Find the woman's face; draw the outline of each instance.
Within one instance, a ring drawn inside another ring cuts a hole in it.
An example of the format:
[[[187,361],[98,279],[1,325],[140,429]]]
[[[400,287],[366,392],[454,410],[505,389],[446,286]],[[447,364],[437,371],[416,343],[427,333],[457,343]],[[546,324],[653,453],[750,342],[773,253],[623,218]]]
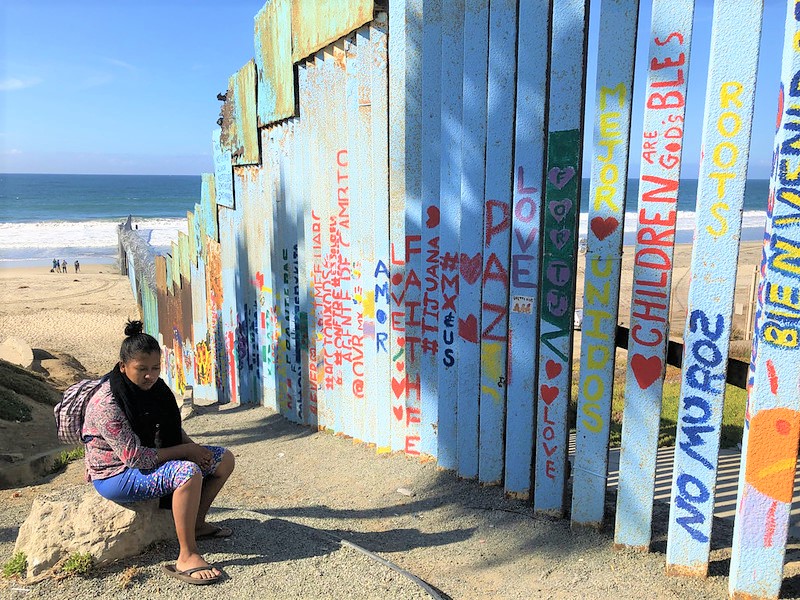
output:
[[[136,355],[130,360],[126,362],[120,362],[120,371],[126,375],[130,381],[143,390],[149,390],[159,378],[161,365],[161,359],[159,351],[150,353],[140,353]]]

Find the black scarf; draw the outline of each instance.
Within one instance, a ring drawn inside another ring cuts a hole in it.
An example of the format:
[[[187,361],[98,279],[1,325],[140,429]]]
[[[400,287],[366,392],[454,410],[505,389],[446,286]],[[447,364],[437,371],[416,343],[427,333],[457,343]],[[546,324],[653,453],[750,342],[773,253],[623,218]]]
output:
[[[130,381],[120,370],[117,364],[110,374],[110,383],[113,397],[125,414],[134,432],[139,438],[142,445],[149,448],[171,447],[181,443],[181,419],[179,410],[173,393],[163,380],[159,378],[149,390],[143,390]],[[156,443],[156,431],[160,440]]]

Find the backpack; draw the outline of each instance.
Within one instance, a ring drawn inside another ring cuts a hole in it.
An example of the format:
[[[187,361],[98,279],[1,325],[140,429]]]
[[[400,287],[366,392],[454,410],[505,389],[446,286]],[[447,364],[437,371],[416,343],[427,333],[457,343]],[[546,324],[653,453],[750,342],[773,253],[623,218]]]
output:
[[[77,445],[83,443],[82,430],[86,408],[91,397],[108,378],[107,374],[103,378],[95,380],[85,379],[74,384],[65,390],[61,401],[55,405],[54,410],[58,439],[67,444]]]

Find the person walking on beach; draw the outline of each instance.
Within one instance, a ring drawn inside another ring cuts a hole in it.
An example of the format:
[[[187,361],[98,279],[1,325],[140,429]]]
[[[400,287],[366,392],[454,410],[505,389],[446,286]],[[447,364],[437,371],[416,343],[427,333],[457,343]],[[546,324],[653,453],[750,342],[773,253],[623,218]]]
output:
[[[155,498],[170,499],[180,551],[175,564],[162,566],[166,574],[190,584],[200,585],[218,582],[222,572],[203,558],[197,546],[197,538],[225,538],[232,534],[231,529],[208,523],[206,517],[210,506],[234,469],[234,455],[223,447],[197,445],[182,429],[179,409],[172,391],[160,377],[161,349],[157,340],[144,332],[142,321],[128,321],[118,363],[106,376],[87,404],[82,434],[86,445],[85,460],[88,479],[102,497],[118,503],[133,502]]]
[[[61,269],[62,273],[67,273],[67,261],[64,259],[62,259],[61,266],[62,267]]]
[[[53,267],[50,272],[59,272],[60,268],[59,260],[55,257],[53,260]]]
[[[76,259],[74,263],[74,265],[75,273],[78,274],[80,269],[80,265],[79,260]]]

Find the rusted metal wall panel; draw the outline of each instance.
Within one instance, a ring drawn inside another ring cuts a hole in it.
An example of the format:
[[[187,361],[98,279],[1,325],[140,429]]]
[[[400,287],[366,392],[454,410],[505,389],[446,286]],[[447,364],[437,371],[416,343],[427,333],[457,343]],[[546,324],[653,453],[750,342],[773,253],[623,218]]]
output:
[[[480,352],[482,268],[483,264],[483,236],[475,234],[483,229],[484,205],[487,106],[488,70],[489,17],[488,4],[485,0],[465,0],[463,100],[462,122],[471,124],[464,128],[461,152],[461,213],[459,267],[459,305],[457,351],[459,363],[457,422],[457,442],[458,474],[465,478],[477,478],[479,467],[478,449],[479,433],[479,410],[481,359]],[[390,53],[390,74],[393,59]]]
[[[191,283],[190,263],[192,263],[191,256],[190,239],[188,235],[182,232],[179,232],[178,237],[178,248],[180,255],[179,264],[180,262],[180,273],[185,283]]]
[[[258,127],[263,127],[276,121],[295,116],[295,98],[294,71],[292,59],[291,14],[292,0],[269,0],[255,17],[255,61],[257,69],[257,111]]]
[[[238,302],[238,234],[241,211],[221,207],[218,217],[219,222],[221,283],[222,295],[220,317],[222,340],[222,347],[219,351],[224,353],[227,396],[225,400],[233,404],[239,404],[243,401],[240,396],[239,381],[239,365],[236,352],[236,333]]]
[[[490,4],[489,11],[488,92],[486,176],[483,234],[483,264],[481,318],[481,374],[479,436],[479,479],[483,484],[501,484],[503,469],[507,367],[509,277],[507,267],[510,257],[511,194],[513,162],[513,147],[516,65],[517,4],[515,0],[500,0]]]
[[[656,459],[667,343],[674,239],[676,224],[676,207],[680,174],[683,130],[674,123],[683,123],[694,10],[694,0],[654,0],[653,6],[644,121],[638,209],[638,232],[646,230],[643,235],[637,235],[634,265],[627,367],[615,533],[615,545],[646,549],[650,546]]]
[[[711,55],[704,120],[703,146],[706,150],[701,159],[696,215],[697,223],[692,256],[687,325],[684,335],[685,354],[683,364],[667,549],[667,572],[707,576],[721,428],[726,376],[738,261],[739,244],[755,93],[763,0],[740,0],[715,4],[712,25]],[[703,373],[706,383],[701,382],[698,373]]]
[[[800,377],[800,362],[797,358],[800,321],[798,302],[800,295],[800,223],[798,219],[800,192],[798,145],[800,122],[796,101],[800,76],[800,0],[788,0],[787,6],[772,173],[758,297],[745,422],[730,570],[729,589],[732,598],[778,598],[781,591],[783,571],[800,433],[800,405],[797,393],[797,382]]]
[[[552,3],[529,0],[520,3],[519,22],[530,25],[519,27],[518,38],[513,198],[510,273],[508,369],[504,489],[507,494],[526,499],[530,497],[535,414],[538,323],[538,277],[541,246],[541,212],[542,188],[545,154],[545,104],[543,100],[547,95],[549,52],[548,43]]]
[[[221,143],[224,151],[230,152],[232,164],[240,166],[256,164],[260,162],[257,120],[256,93],[256,68],[254,60],[250,60],[236,73],[230,77],[226,98],[222,108]]]
[[[437,364],[438,440],[437,461],[442,468],[455,470],[458,464],[457,449],[458,360],[457,356],[460,234],[461,220],[461,159],[463,131],[462,121],[464,56],[464,0],[455,0],[446,6],[442,16],[441,99],[439,189],[440,234],[439,239],[440,296],[438,310],[438,355]]]
[[[222,322],[222,308],[223,298],[220,242],[206,235],[205,241],[206,249],[206,305],[210,347],[212,357],[217,401],[223,403],[227,402],[229,397],[227,363]]]
[[[374,0],[349,0],[345,2],[338,0],[292,0],[291,13],[292,59],[295,63],[311,55],[372,20],[374,8]]]
[[[576,427],[576,452],[573,466],[572,525],[602,527],[605,516],[605,493],[607,481],[609,434],[614,383],[620,278],[627,181],[636,37],[638,21],[638,0],[606,0],[601,6],[600,29],[606,33],[599,39],[594,119],[591,183],[589,194],[587,245],[584,274],[583,317]]]

